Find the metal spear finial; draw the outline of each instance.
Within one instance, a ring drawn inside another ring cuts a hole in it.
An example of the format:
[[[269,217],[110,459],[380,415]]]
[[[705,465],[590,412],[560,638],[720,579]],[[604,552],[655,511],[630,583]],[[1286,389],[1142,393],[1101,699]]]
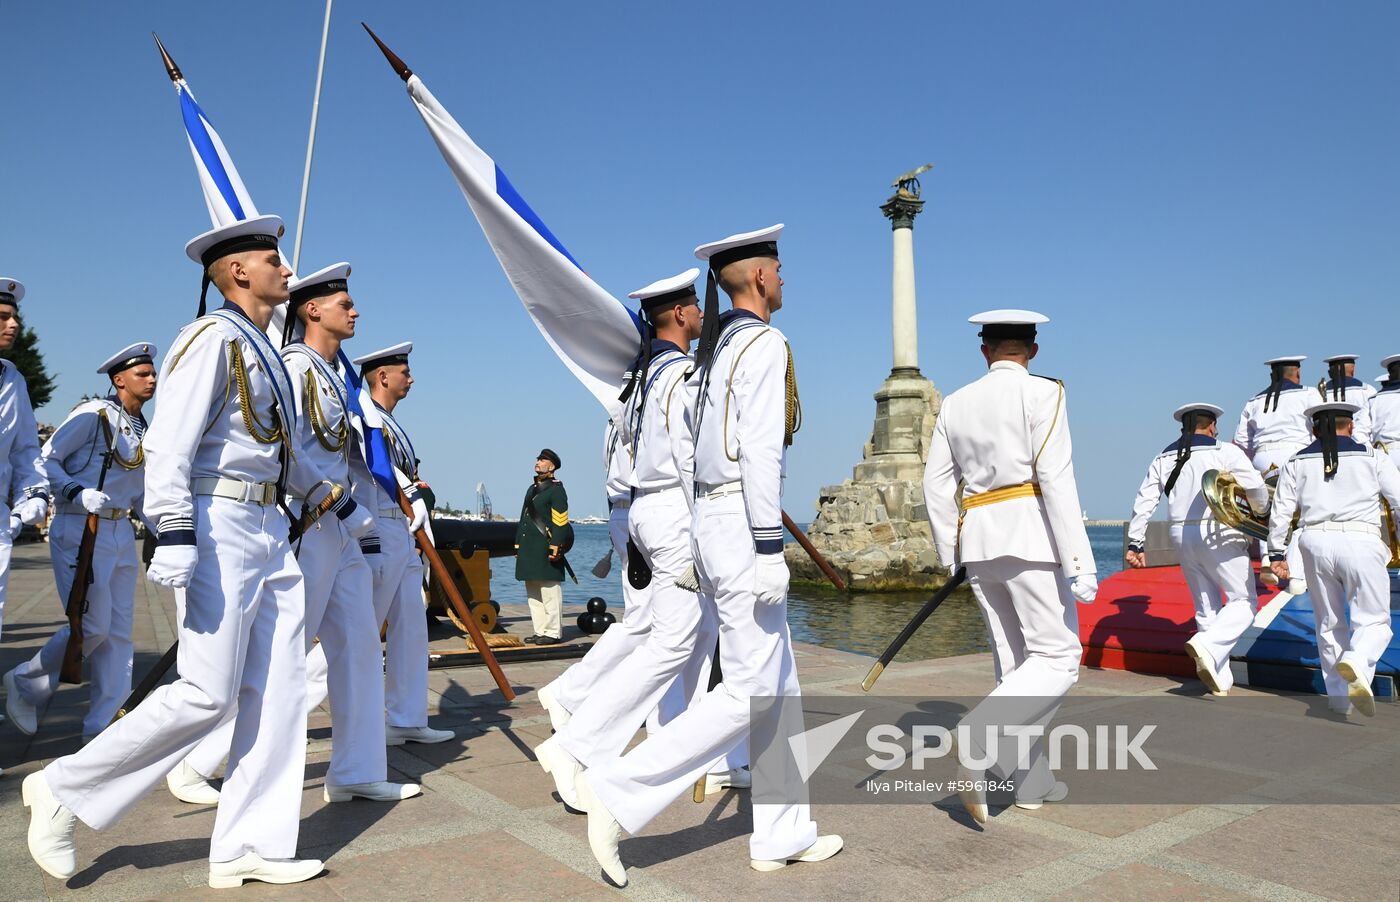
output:
[[[156,42],[162,57],[168,74],[173,83],[177,83],[183,80],[183,76],[178,66],[163,45],[157,34],[153,30],[152,35]]]
[[[391,66],[405,83],[412,77],[413,73],[401,59],[381,41],[368,25],[362,21],[362,26],[376,43]]]

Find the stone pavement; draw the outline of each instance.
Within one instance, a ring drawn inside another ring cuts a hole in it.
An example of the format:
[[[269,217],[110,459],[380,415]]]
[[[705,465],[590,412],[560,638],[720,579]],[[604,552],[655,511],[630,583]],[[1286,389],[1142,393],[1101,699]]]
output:
[[[823,831],[843,834],[846,850],[830,861],[760,875],[747,867],[748,800],[738,793],[713,796],[703,806],[679,799],[641,835],[622,840],[621,851],[633,882],[622,892],[604,885],[587,849],[584,818],[565,813],[530,753],[551,731],[533,691],[563,669],[564,661],[506,664],[520,697],[506,705],[481,667],[432,670],[430,677],[432,724],[458,733],[448,744],[390,748],[391,778],[421,780],[425,795],[396,805],[363,802],[325,806],[319,796],[329,754],[329,716],[321,709],[311,716],[300,853],[328,860],[328,874],[292,888],[253,884],[220,894],[207,888],[207,842],[215,810],[180,804],[160,787],[115,829],[100,834],[78,825],[79,872],[64,885],[41,873],[24,850],[27,815],[19,800],[20,780],[47,760],[75,749],[85,688],[64,687],[31,742],[5,723],[0,732],[0,899],[284,898],[289,899],[769,899],[776,895],[813,902],[861,897],[963,899],[1395,899],[1400,888],[1400,859],[1394,849],[1400,810],[1379,806],[1123,806],[1052,804],[1034,812],[1003,810],[981,831],[963,816],[930,806],[888,805],[819,806],[814,813]],[[61,623],[44,544],[17,547],[7,603],[0,668],[15,667]],[[887,695],[983,694],[993,682],[989,657],[969,656],[898,664],[877,687]],[[810,646],[796,651],[805,692],[855,695],[870,659]],[[142,582],[136,619],[139,675],[174,637],[169,593]],[[1180,681],[1108,671],[1085,671],[1075,692],[1107,695],[1150,694],[1183,690]],[[502,620],[521,633],[524,607],[507,606]],[[444,631],[435,646],[461,645]]]

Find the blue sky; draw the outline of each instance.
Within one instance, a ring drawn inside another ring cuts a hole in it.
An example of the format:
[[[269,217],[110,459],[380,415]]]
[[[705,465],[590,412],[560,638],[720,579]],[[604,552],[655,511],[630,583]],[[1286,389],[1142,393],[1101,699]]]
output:
[[[361,321],[358,350],[411,338],[418,385],[400,410],[441,499],[468,506],[477,481],[485,481],[499,510],[513,517],[541,445],[560,452],[575,514],[602,512],[601,410],[554,358],[528,320],[406,95],[357,22],[366,18],[448,107],[597,281],[617,296],[689,265],[695,244],[782,220],[786,305],[776,321],[793,343],[807,419],[791,455],[785,505],[798,521],[809,519],[819,486],[849,477],[873,422],[873,393],[890,367],[890,228],[878,210],[896,174],[932,160],[915,234],[921,368],[945,394],[983,371],[969,314],[988,307],[1027,306],[1051,315],[1034,370],[1066,380],[1082,501],[1093,517],[1126,517],[1147,460],[1173,436],[1170,411],[1185,400],[1215,400],[1234,415],[1268,375],[1259,361],[1283,352],[1312,355],[1304,378],[1316,383],[1326,354],[1361,353],[1361,378],[1377,375],[1379,357],[1398,352],[1400,67],[1394,52],[1400,7],[1384,2],[1054,2],[814,4],[479,3],[336,2],[301,269],[349,259]],[[158,31],[230,149],[259,208],[295,221],[323,8],[319,1],[238,4],[10,2],[1,7],[0,271],[29,284],[24,316],[37,331],[60,388],[40,418],[56,422],[80,395],[103,387],[92,367],[128,340],[168,342],[196,307],[199,277],[182,244],[209,226],[175,100],[148,33]]]

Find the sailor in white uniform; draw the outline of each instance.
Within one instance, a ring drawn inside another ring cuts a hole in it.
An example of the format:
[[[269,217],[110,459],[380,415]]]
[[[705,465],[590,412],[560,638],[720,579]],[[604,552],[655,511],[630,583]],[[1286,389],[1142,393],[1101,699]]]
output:
[[[1349,699],[1363,715],[1372,716],[1376,710],[1371,685],[1376,665],[1392,638],[1389,580],[1386,567],[1390,554],[1381,536],[1380,500],[1383,496],[1394,510],[1400,510],[1400,474],[1391,458],[1352,439],[1352,419],[1358,404],[1329,401],[1307,408],[1317,439],[1285,463],[1276,491],[1270,523],[1270,549],[1272,565],[1281,580],[1289,577],[1291,569],[1282,552],[1284,539],[1296,511],[1299,517],[1298,541],[1313,603],[1320,663],[1331,708],[1345,714]]]
[[[1377,393],[1377,389],[1355,377],[1356,361],[1360,356],[1352,353],[1325,357],[1328,368],[1328,377],[1323,387],[1325,400],[1338,401],[1348,401],[1357,404],[1359,408],[1353,419],[1353,438],[1363,444],[1370,444],[1372,429],[1368,403]]]
[[[1388,369],[1388,377],[1368,403],[1368,417],[1371,428],[1370,440],[1373,446],[1393,455],[1400,453],[1400,354],[1388,356],[1380,362]]]
[[[1090,604],[1097,593],[1096,565],[1083,523],[1074,472],[1064,386],[1057,380],[1028,373],[1028,365],[1037,353],[1036,327],[1049,319],[1031,310],[997,310],[975,315],[968,321],[981,325],[982,351],[989,373],[945,398],[934,429],[923,485],[935,543],[940,559],[966,568],[968,580],[988,625],[998,686],[965,719],[973,736],[987,735],[983,727],[1000,727],[1008,723],[1047,725],[1077,678],[1081,653],[1074,600]],[[999,757],[996,769],[1002,778],[1025,772],[1016,782],[1016,803],[1029,808],[1062,798],[1064,789],[1049,770],[1042,742],[1036,742],[1026,762]],[[972,817],[985,823],[987,806],[980,792],[962,797]],[[1026,711],[1009,712],[1010,704],[1033,699]],[[991,750],[978,748],[977,758]]]
[[[1316,389],[1301,384],[1301,364],[1307,357],[1300,355],[1285,355],[1266,361],[1271,369],[1271,384],[1245,404],[1233,440],[1246,454],[1255,468],[1266,480],[1271,479],[1288,459],[1311,441],[1310,424],[1304,410],[1320,399]],[[1297,555],[1296,542],[1289,545],[1290,565],[1294,580],[1285,587],[1296,596],[1306,590],[1301,559]]]
[[[396,496],[391,496],[371,473],[362,455],[351,460],[356,500],[378,514],[381,565],[373,586],[375,624],[387,622],[386,649],[386,741],[388,745],[444,742],[455,737],[455,732],[428,727],[427,692],[428,637],[422,590],[423,568],[413,538],[420,529],[431,531],[427,506],[418,487],[418,457],[406,432],[392,415],[397,405],[407,395],[413,383],[408,360],[413,343],[404,342],[355,358],[363,379],[365,427],[381,428],[398,486],[410,501],[413,517],[407,520]]]
[[[303,581],[288,539],[289,520],[278,506],[281,482],[318,509],[335,506],[330,488],[307,483],[305,470],[290,453],[297,422],[289,379],[265,331],[275,308],[286,300],[289,271],[281,261],[277,240],[284,227],[277,216],[261,216],[197,236],[185,248],[228,301],[222,308],[201,316],[179,333],[161,367],[162,404],[146,435],[145,514],[158,525],[158,543],[146,577],[175,589],[179,638],[178,680],[155,689],[142,703],[75,754],[60,758],[24,780],[23,801],[31,810],[28,850],[45,871],[62,880],[77,869],[73,838],[75,816],[99,831],[115,825],[237,705],[232,751],[210,840],[210,886],[236,887],[248,879],[293,884],[323,871],[320,860],[296,860],[305,754],[305,658]]]
[[[1252,510],[1262,513],[1268,509],[1269,494],[1262,477],[1237,446],[1217,440],[1217,421],[1224,411],[1214,404],[1195,402],[1178,407],[1173,416],[1181,425],[1181,435],[1152,460],[1137,495],[1128,532],[1127,564],[1135,568],[1145,567],[1144,546],[1147,524],[1165,495],[1171,532],[1186,583],[1195,603],[1197,631],[1185,645],[1208,689],[1215,695],[1225,695],[1233,682],[1229,665],[1230,650],[1253,622],[1256,595],[1246,535],[1223,525],[1215,518],[1202,493],[1202,477],[1210,469],[1232,474],[1245,492]]]
[[[577,779],[579,799],[589,814],[589,845],[610,880],[621,885],[627,880],[617,849],[621,829],[637,833],[752,730],[776,732],[772,724],[750,723],[750,698],[801,695],[785,613],[789,574],[783,559],[781,496],[787,446],[800,422],[790,351],[785,337],[768,322],[783,303],[777,246],[780,225],[700,246],[695,255],[709,265],[703,330],[694,379],[699,380],[695,421],[694,513],[692,519],[692,550],[704,600],[712,598],[723,638],[720,650],[724,682],[623,757],[603,761]],[[819,836],[806,804],[756,804],[752,806],[751,866],[760,871],[776,870],[791,861],[820,861],[837,853],[843,845],[839,836]],[[719,317],[716,277],[733,302],[734,310]]]
[[[156,391],[155,344],[142,342],[127,346],[103,362],[96,371],[109,377],[113,394],[79,403],[43,446],[43,466],[58,501],[48,537],[59,599],[66,604],[73,584],[76,562],[89,514],[96,517],[97,528],[92,552],[91,574],[82,621],[81,655],[90,665],[90,704],[81,729],[87,739],[103,731],[130,692],[133,661],[132,629],[134,594],[140,570],[130,512],[141,510],[145,470],[142,440],[147,424],[141,409]],[[9,719],[21,731],[32,736],[38,728],[38,714],[56,691],[71,630],[66,622],[35,656],[4,676]]]
[[[335,517],[321,517],[305,525],[294,547],[304,579],[308,657],[307,708],[312,711],[331,695],[332,755],[321,794],[328,803],[362,798],[391,802],[421,794],[419,785],[388,782],[385,746],[384,686],[378,624],[374,617],[371,567],[366,558],[378,559],[377,516],[351,498],[350,459],[358,454],[345,378],[340,368],[340,343],[353,337],[358,314],[348,290],[349,263],[338,263],[289,284],[288,336],[301,335],[280,351],[291,380],[298,421],[297,457],[314,485],[333,485]],[[218,792],[206,782],[229,752],[233,729],[232,718],[203,741],[166,780],[175,797],[194,804],[215,804]],[[287,507],[305,520],[310,512],[304,498],[290,497]],[[361,541],[373,549],[373,555],[362,554]]]
[[[576,808],[575,780],[582,767],[590,767],[621,754],[639,726],[638,714],[658,707],[669,694],[678,708],[663,712],[648,725],[654,731],[677,716],[695,692],[705,658],[714,645],[718,625],[693,592],[675,584],[693,565],[691,530],[693,444],[687,417],[686,379],[693,363],[687,351],[701,330],[701,312],[694,285],[700,270],[695,268],[649,285],[629,295],[639,300],[650,328],[643,334],[649,343],[640,356],[634,391],[626,393],[624,414],[635,448],[628,498],[633,499],[629,525],[631,545],[626,583],[637,592],[647,594],[648,624],[640,643],[606,669],[566,725],[534,751],[542,767],[553,776],[562,800]],[[668,690],[680,679],[679,692]]]
[[[11,499],[13,506],[5,509],[0,499],[0,509],[6,510],[8,529],[0,529],[0,627],[2,627],[12,542],[24,526],[41,524],[48,513],[49,493],[48,482],[41,465],[37,428],[24,377],[11,361],[0,359],[0,490],[0,495]],[[13,347],[21,327],[18,305],[25,295],[25,286],[16,279],[0,277],[0,354]]]

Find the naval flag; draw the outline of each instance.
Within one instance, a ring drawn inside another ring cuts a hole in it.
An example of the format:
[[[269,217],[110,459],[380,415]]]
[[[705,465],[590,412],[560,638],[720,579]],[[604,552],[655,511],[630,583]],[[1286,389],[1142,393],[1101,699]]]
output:
[[[640,324],[635,314],[591,279],[511,184],[500,167],[467,134],[415,74],[407,79],[408,93],[458,183],[486,237],[531,319],[559,358],[611,414],[619,407],[618,395],[622,380],[637,354]]]
[[[187,83],[162,46],[161,50],[179,97],[183,122],[212,224],[217,228],[260,215],[250,196],[224,143],[193,95]],[[338,355],[345,382],[347,402],[355,421],[364,424],[360,445],[368,468],[375,479],[391,498],[397,499],[399,488],[382,430],[382,424],[356,370],[342,348]],[[280,346],[285,325],[286,307],[282,305],[275,310],[268,332],[275,346]],[[283,254],[283,262],[291,269]]]

